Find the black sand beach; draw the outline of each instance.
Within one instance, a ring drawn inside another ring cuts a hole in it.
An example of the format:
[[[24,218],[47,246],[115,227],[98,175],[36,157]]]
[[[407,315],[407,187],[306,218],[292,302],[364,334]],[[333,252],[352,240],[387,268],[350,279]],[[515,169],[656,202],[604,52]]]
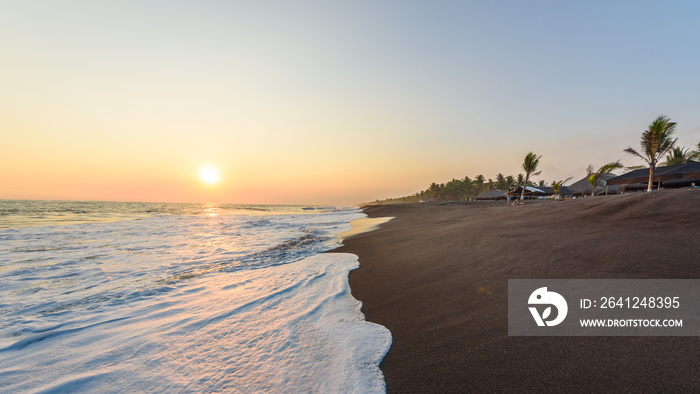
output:
[[[602,278],[631,279],[635,278],[700,279],[700,189],[695,188],[559,201],[534,202],[523,206],[508,206],[504,203],[387,205],[366,207],[365,212],[371,217],[396,217],[378,230],[348,238],[337,252],[356,253],[360,259],[360,268],[350,273],[350,283],[354,297],[361,301],[367,320],[386,326],[393,334],[393,345],[381,365],[389,392],[433,392],[522,391],[567,392],[571,391],[700,392],[700,337],[508,337],[507,332],[507,280],[534,278],[571,279]]]

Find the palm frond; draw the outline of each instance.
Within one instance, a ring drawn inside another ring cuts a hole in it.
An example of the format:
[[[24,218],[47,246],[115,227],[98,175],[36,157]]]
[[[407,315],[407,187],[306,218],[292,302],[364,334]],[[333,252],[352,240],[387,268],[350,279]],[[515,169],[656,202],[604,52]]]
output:
[[[669,165],[682,164],[690,162],[694,160],[696,154],[688,148],[679,147],[675,147],[670,150],[666,157],[666,162],[665,160],[664,165]]]
[[[647,158],[636,151],[633,148],[629,147],[623,151],[634,155],[646,161],[647,161]]]
[[[631,148],[625,149],[625,152],[632,154],[641,158],[648,163],[651,167],[655,167],[656,163],[673,148],[678,139],[673,139],[673,134],[677,125],[676,122],[672,122],[668,116],[660,115],[654,120],[642,134],[640,143],[643,155]]]
[[[588,181],[592,188],[592,195],[594,195],[596,186],[601,178],[610,174],[613,170],[625,167],[619,161],[608,163],[600,167],[597,171],[593,172],[593,168],[590,164],[587,169],[588,175]]]
[[[613,170],[623,168],[625,167],[620,163],[619,159],[618,161],[608,163],[603,166],[596,172],[597,178],[610,174]]]
[[[535,173],[537,169],[541,155],[539,156],[532,152],[529,152],[526,156],[523,163],[522,168],[526,172],[522,190],[521,195],[521,199],[523,199],[525,191],[525,186],[527,186],[529,178],[534,172],[534,175],[539,175],[542,171]]]
[[[552,181],[552,187],[555,193],[555,194],[559,194],[559,192],[562,186],[568,181],[574,177],[569,177],[564,180],[554,181]]]
[[[675,143],[677,142],[677,138],[672,141],[664,141],[664,143],[659,146],[659,148],[657,156],[659,159],[665,155],[675,147]]]
[[[526,174],[531,174],[536,171],[541,155],[539,156],[532,152],[529,152],[526,156],[523,163],[522,167]]]
[[[695,150],[692,154],[691,159],[694,160],[700,160],[700,141],[697,145],[697,150]]]

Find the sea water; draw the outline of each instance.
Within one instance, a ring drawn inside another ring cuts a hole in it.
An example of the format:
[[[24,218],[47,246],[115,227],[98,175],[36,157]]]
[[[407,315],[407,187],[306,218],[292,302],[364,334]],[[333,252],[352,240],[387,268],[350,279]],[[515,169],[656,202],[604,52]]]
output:
[[[336,235],[350,230],[350,221],[365,216],[360,210],[313,207],[77,202],[0,201],[0,381],[4,392],[349,392],[384,392],[384,380],[378,365],[390,346],[391,336],[386,328],[364,321],[360,303],[351,296],[347,273],[360,265],[355,254],[323,253],[339,246],[342,240]]]

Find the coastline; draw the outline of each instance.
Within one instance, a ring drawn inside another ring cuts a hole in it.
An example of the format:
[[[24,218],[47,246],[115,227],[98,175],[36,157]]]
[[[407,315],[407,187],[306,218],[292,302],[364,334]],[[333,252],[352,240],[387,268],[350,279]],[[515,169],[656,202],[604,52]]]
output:
[[[363,209],[369,217],[395,217],[375,231],[359,234],[343,241],[344,246],[331,251],[359,255],[360,268],[349,273],[352,296],[362,302],[366,320],[383,325],[391,331],[394,342],[381,364],[388,392],[451,392],[473,390],[497,391],[534,390],[552,392],[568,390],[604,391],[697,391],[700,387],[700,372],[697,368],[700,350],[697,337],[508,337],[507,332],[507,280],[532,278],[571,279],[615,278],[624,279],[700,279],[700,249],[697,219],[700,212],[700,188],[609,196],[554,202],[540,202],[514,207],[503,204],[417,204],[370,206]]]
[[[364,233],[373,231],[379,228],[383,224],[394,218],[392,217],[382,217],[374,218],[368,216],[361,218],[350,221],[350,225],[353,227],[349,230],[344,232],[336,235],[344,241],[354,236]]]

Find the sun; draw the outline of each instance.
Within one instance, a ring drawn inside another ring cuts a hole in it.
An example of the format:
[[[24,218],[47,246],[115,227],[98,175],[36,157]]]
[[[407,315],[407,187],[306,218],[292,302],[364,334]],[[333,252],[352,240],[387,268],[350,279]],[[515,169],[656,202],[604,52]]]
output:
[[[219,170],[215,167],[211,166],[207,166],[201,168],[199,172],[199,176],[201,180],[205,183],[210,184],[214,184],[216,183],[221,179]]]

